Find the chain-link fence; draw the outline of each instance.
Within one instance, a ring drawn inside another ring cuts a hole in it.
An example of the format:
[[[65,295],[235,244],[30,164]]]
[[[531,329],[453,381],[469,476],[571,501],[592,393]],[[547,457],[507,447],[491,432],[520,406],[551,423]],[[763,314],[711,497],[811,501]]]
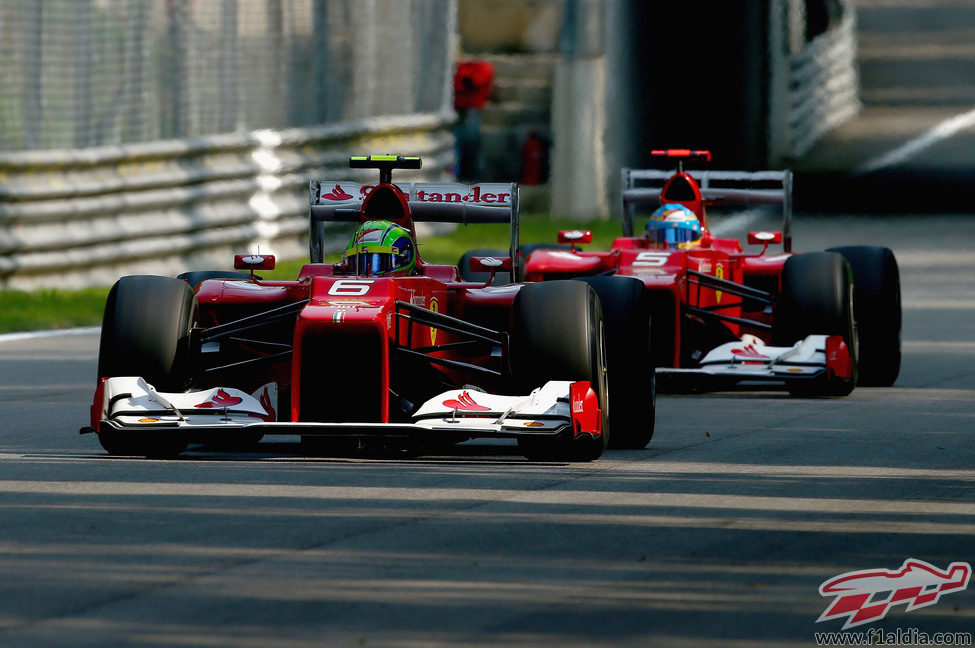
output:
[[[452,0],[4,0],[0,5],[0,150],[68,149],[246,131],[262,128],[276,129],[364,119],[369,117],[438,112],[448,106],[454,7]]]
[[[308,180],[350,177],[349,154],[398,153],[424,157],[421,179],[441,179],[453,164],[451,85],[457,8],[455,0],[0,0],[0,289],[109,284],[124,273],[176,273],[191,269],[224,268],[235,253],[258,250],[296,258],[308,252]]]

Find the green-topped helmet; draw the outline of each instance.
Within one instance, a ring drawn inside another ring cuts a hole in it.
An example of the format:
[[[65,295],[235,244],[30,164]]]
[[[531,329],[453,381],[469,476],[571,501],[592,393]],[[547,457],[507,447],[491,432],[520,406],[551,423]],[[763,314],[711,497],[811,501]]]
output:
[[[365,221],[352,237],[343,256],[343,261],[346,271],[361,276],[409,275],[413,273],[416,267],[415,247],[410,232],[405,228],[392,222],[383,220]]]

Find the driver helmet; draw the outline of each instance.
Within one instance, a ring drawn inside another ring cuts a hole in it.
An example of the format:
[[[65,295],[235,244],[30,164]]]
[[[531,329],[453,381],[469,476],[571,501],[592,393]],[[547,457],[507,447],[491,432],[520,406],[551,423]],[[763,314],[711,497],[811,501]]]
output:
[[[703,235],[703,230],[699,220],[693,211],[681,204],[669,203],[658,208],[651,216],[646,226],[645,236],[651,243],[658,247],[673,248],[689,248],[698,244]]]
[[[362,276],[371,276],[408,275],[414,273],[416,266],[415,246],[410,232],[405,228],[392,222],[383,220],[365,221],[352,237],[343,255],[343,263],[347,272]]]

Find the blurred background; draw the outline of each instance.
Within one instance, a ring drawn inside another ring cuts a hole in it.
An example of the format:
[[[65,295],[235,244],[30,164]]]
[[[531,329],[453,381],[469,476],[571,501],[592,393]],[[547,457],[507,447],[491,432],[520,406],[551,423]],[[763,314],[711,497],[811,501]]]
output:
[[[671,3],[622,0],[4,0],[0,5],[0,288],[105,285],[132,271],[172,274],[194,268],[225,267],[234,252],[261,250],[292,258],[307,255],[307,181],[314,178],[363,179],[346,167],[349,154],[392,153],[423,156],[424,169],[407,179],[520,182],[525,212],[588,221],[618,217],[620,168],[652,166],[651,148],[708,148],[714,155],[713,169],[794,168],[799,207],[826,210],[838,200],[869,209],[881,194],[907,204],[922,185],[926,201],[970,184],[963,135],[973,126],[962,118],[900,157],[881,157],[966,111],[975,103],[975,8],[960,0],[737,0]],[[954,157],[939,154],[918,168],[912,164],[936,143],[951,138]]]

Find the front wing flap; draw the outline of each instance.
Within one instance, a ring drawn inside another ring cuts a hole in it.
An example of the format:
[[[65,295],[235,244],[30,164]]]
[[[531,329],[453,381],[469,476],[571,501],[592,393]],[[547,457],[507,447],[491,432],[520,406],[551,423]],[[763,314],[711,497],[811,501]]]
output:
[[[565,434],[598,436],[601,432],[598,404],[589,382],[551,381],[526,396],[500,396],[469,388],[446,391],[424,403],[407,423],[374,423],[292,422],[275,420],[276,385],[266,385],[252,395],[230,387],[183,393],[161,393],[140,377],[113,377],[104,380],[94,403],[97,431],[106,430],[154,431],[171,430],[187,434],[190,438],[218,434],[234,435],[247,433],[337,436],[486,437],[557,436]],[[82,432],[96,432],[96,428],[83,428]]]

